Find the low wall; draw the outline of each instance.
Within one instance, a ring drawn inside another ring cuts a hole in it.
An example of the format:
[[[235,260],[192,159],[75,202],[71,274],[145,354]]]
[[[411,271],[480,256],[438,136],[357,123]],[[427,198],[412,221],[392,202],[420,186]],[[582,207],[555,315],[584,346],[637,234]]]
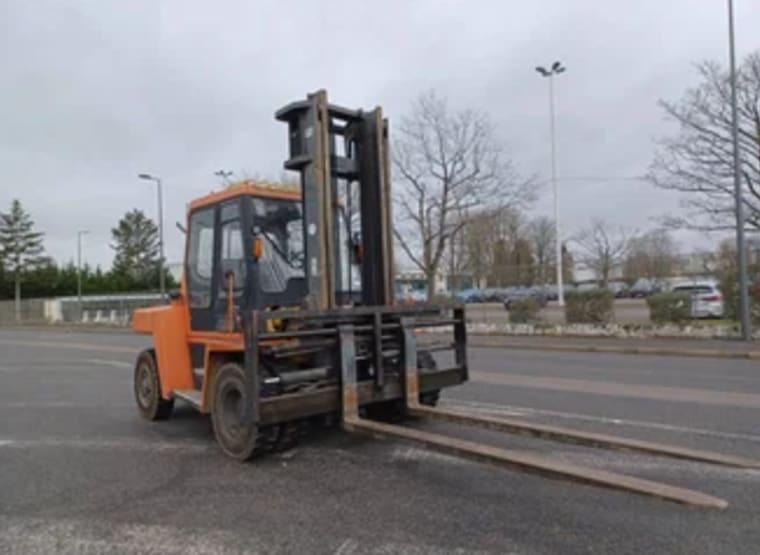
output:
[[[136,309],[165,303],[158,294],[146,294],[144,295],[98,296],[82,297],[81,306],[78,297],[65,297],[50,299],[22,299],[20,303],[20,317],[16,318],[15,301],[11,300],[0,301],[0,325],[10,325],[16,323],[48,323],[52,324],[71,323],[97,323],[128,326],[131,322],[132,312]]]

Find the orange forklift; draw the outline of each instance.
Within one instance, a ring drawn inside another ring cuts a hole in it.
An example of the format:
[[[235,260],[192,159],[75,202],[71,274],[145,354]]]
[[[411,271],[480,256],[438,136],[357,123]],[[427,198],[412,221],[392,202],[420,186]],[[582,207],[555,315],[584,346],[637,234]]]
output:
[[[275,117],[288,127],[289,156],[283,167],[300,175],[299,186],[288,187],[245,181],[192,201],[188,207],[184,269],[180,291],[170,296],[170,304],[134,311],[133,330],[153,337],[153,346],[138,355],[134,373],[134,393],[139,413],[148,420],[168,419],[178,398],[211,417],[215,437],[224,454],[239,460],[292,445],[305,421],[340,421],[344,430],[399,439],[474,460],[705,507],[724,508],[727,502],[703,493],[613,473],[584,468],[526,452],[514,451],[402,426],[405,417],[427,418],[578,444],[635,451],[744,468],[760,468],[760,463],[744,458],[509,419],[480,416],[436,407],[440,391],[468,380],[465,309],[462,305],[395,304],[388,127],[381,110],[353,110],[329,104],[324,90],[279,109]],[[448,367],[439,368],[437,360],[451,361]],[[436,343],[420,341],[435,336]]]

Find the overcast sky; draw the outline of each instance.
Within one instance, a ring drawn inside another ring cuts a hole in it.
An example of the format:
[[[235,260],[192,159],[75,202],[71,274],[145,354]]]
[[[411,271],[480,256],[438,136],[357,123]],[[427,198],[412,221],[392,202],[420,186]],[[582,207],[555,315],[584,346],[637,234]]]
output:
[[[498,126],[498,137],[521,173],[549,176],[548,88],[532,68],[560,59],[569,69],[557,79],[557,150],[564,229],[570,234],[594,217],[603,217],[640,230],[652,226],[651,218],[678,209],[677,197],[641,182],[619,179],[644,174],[653,152],[653,138],[670,131],[655,103],[660,98],[674,99],[696,81],[692,63],[705,58],[727,61],[726,2],[719,0],[676,0],[388,1],[134,1],[129,2],[4,0],[0,5],[0,209],[18,197],[45,233],[48,253],[61,262],[75,258],[77,229],[91,229],[84,243],[85,261],[106,266],[111,263],[110,230],[125,211],[137,206],[155,218],[155,191],[150,183],[136,180],[137,172],[151,172],[164,178],[167,258],[180,261],[183,236],[174,227],[189,200],[219,185],[212,172],[220,168],[277,177],[286,154],[286,128],[272,118],[275,109],[316,89],[327,88],[332,102],[352,107],[383,106],[393,125],[419,93],[434,87],[454,107],[488,111]],[[738,56],[760,47],[760,1],[735,0]],[[541,190],[534,213],[551,214],[550,187]],[[708,237],[682,233],[677,236],[684,246],[710,244]]]

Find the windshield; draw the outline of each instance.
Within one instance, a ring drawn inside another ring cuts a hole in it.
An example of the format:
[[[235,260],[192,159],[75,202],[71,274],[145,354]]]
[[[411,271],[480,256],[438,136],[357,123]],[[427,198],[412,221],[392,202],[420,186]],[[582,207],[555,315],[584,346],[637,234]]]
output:
[[[261,289],[267,293],[284,292],[290,279],[304,277],[304,248],[303,221],[301,203],[296,200],[271,199],[256,197],[252,197],[253,215],[253,232],[262,238],[262,254],[259,260],[259,276]]]
[[[289,279],[305,277],[304,258],[305,252],[302,206],[300,200],[287,200],[252,197],[253,211],[253,232],[262,238],[262,255],[259,260],[259,273],[261,289],[266,292],[273,293],[285,291]],[[350,234],[343,210],[338,210],[338,245],[339,283],[336,289],[343,292],[359,292],[361,288],[361,269],[352,259]]]

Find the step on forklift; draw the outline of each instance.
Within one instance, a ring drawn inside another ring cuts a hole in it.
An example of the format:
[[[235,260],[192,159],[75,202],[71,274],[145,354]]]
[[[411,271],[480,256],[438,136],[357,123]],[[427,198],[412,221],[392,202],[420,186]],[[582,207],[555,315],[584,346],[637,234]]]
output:
[[[440,390],[468,381],[465,309],[462,305],[395,304],[388,126],[381,109],[353,110],[330,104],[323,89],[277,111],[275,117],[287,125],[289,148],[285,169],[299,174],[299,186],[289,187],[247,180],[192,201],[188,207],[184,269],[180,291],[165,305],[134,311],[133,330],[153,337],[153,347],[139,354],[134,369],[134,393],[140,414],[148,420],[168,419],[177,398],[210,415],[216,440],[224,454],[242,461],[264,452],[292,446],[303,422],[338,420],[346,431],[398,439],[476,461],[665,499],[694,506],[725,508],[728,502],[703,493],[610,472],[576,466],[533,453],[509,450],[403,426],[404,418],[417,417],[590,446],[635,451],[742,468],[760,468],[760,463],[738,457],[521,421],[436,408]],[[417,340],[423,336],[443,338],[431,346]],[[436,359],[453,360],[451,367],[439,368]]]

